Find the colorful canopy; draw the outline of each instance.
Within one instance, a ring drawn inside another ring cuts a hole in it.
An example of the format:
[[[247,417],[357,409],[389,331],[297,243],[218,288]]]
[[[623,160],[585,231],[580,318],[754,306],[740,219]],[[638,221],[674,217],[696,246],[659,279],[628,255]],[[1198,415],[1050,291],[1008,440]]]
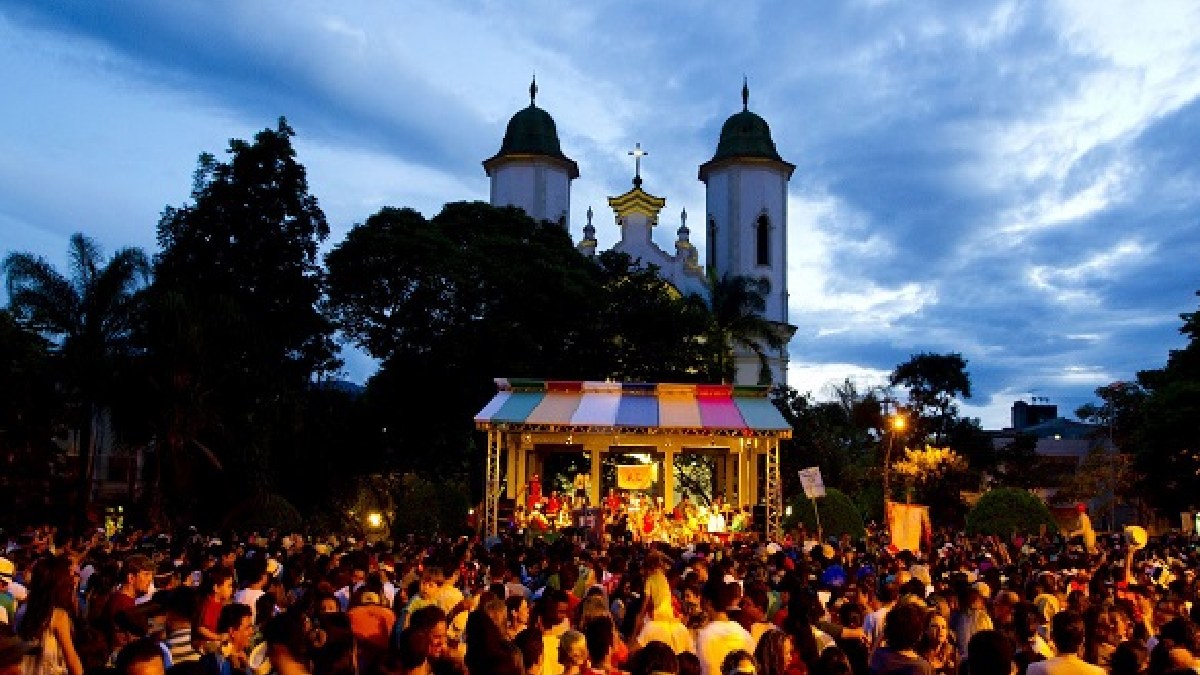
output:
[[[767,387],[699,384],[671,384],[558,381],[497,378],[498,394],[474,417],[478,428],[518,430],[524,428],[551,429],[604,433],[610,430],[653,429],[683,433],[716,433],[758,436],[791,437],[791,427],[767,397]]]

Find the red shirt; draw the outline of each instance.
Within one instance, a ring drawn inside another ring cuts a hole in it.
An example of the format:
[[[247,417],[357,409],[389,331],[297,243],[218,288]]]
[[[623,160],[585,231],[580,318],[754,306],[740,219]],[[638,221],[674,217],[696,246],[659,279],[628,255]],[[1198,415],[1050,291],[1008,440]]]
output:
[[[215,633],[218,633],[218,625],[220,613],[223,605],[210,596],[202,601],[199,619],[199,625]]]

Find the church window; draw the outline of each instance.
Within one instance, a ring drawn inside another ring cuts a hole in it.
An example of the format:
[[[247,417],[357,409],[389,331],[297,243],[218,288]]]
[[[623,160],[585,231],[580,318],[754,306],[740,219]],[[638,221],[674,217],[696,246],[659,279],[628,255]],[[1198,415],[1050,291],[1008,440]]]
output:
[[[756,260],[758,265],[763,266],[770,266],[770,222],[765,214],[759,217],[757,221],[755,230],[756,234]]]
[[[708,221],[708,233],[706,245],[706,255],[707,261],[706,265],[710,270],[715,269],[717,226],[715,219],[710,217]]]

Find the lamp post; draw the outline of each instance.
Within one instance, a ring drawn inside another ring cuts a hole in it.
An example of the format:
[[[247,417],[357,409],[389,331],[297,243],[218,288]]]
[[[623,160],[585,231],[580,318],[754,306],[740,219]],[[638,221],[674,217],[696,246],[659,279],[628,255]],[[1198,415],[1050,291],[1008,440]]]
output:
[[[885,512],[886,514],[886,504],[890,496],[890,466],[893,443],[896,433],[903,431],[906,427],[906,419],[903,414],[898,412],[888,416],[888,427],[890,432],[888,435],[888,442],[885,453],[883,471],[883,496]]]

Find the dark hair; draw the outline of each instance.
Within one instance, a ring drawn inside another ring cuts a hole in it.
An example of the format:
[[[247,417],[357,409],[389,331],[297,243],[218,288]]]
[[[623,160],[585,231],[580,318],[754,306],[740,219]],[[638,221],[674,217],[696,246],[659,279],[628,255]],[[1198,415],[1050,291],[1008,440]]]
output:
[[[448,618],[446,612],[436,605],[428,605],[412,612],[409,618],[409,627],[425,629],[431,629],[439,623],[448,622]]]
[[[1110,663],[1111,675],[1138,675],[1143,672],[1148,659],[1148,652],[1144,645],[1134,640],[1128,640],[1119,644],[1112,654]]]
[[[304,614],[295,610],[290,610],[273,618],[266,623],[263,630],[263,637],[269,647],[284,647],[294,658],[301,659],[308,653],[308,640]]]
[[[840,648],[835,646],[830,646],[824,650],[818,659],[812,672],[821,675],[852,675],[853,669],[847,653]]]
[[[700,675],[701,671],[701,663],[698,656],[694,653],[689,651],[685,651],[677,655],[679,670],[679,675]]]
[[[232,579],[234,574],[232,570],[224,567],[217,566],[210,569],[205,575],[202,585],[202,597],[212,597],[215,593],[215,588],[221,585],[228,579]]]
[[[630,675],[649,675],[653,673],[680,673],[680,661],[671,647],[664,642],[657,640],[651,640],[631,657],[629,664]]]
[[[542,659],[544,651],[544,644],[542,631],[535,627],[529,627],[519,632],[514,638],[514,643],[521,652],[522,658],[527,670],[531,664],[539,663]]]
[[[1085,641],[1085,630],[1083,618],[1080,614],[1071,610],[1064,610],[1054,615],[1051,624],[1051,637],[1059,654],[1076,654]]]
[[[611,618],[605,617],[597,617],[588,621],[583,628],[589,655],[593,665],[599,665],[612,650],[614,643],[614,635],[615,629]]]
[[[968,667],[970,675],[1009,675],[1014,661],[1013,647],[1007,637],[998,631],[989,629],[976,632],[970,639],[967,646]]]
[[[918,643],[924,631],[924,617],[926,610],[920,606],[910,603],[900,603],[895,606],[887,613],[883,630],[887,645],[892,651],[897,651],[914,648]]]
[[[70,560],[64,556],[57,556],[43,559],[35,563],[24,617],[20,624],[19,635],[26,640],[39,640],[50,622],[55,609],[61,609],[73,615],[75,606],[74,587]]]
[[[787,609],[787,616],[782,627],[792,638],[796,653],[810,670],[820,656],[819,650],[811,624],[811,617],[814,605],[818,602],[817,597],[808,587],[795,588],[790,594]]]
[[[129,673],[131,668],[134,664],[146,662],[155,659],[162,660],[163,654],[159,642],[150,638],[142,638],[131,642],[121,649],[116,658],[115,663],[116,670],[122,674]]]
[[[217,633],[226,633],[240,625],[243,618],[251,617],[253,613],[252,609],[247,605],[239,603],[230,603],[221,608],[217,624]]]
[[[781,630],[772,628],[764,632],[759,638],[754,655],[763,675],[784,675],[787,671],[789,664],[783,661],[784,651],[783,645],[790,637]]]
[[[402,630],[397,639],[397,655],[400,664],[405,671],[410,671],[422,665],[427,661],[430,644],[429,630],[421,628],[415,628],[411,626]]]
[[[721,662],[720,671],[721,675],[734,675],[741,672],[737,670],[737,665],[743,661],[749,661],[757,666],[754,656],[748,651],[741,649],[730,651]]]

